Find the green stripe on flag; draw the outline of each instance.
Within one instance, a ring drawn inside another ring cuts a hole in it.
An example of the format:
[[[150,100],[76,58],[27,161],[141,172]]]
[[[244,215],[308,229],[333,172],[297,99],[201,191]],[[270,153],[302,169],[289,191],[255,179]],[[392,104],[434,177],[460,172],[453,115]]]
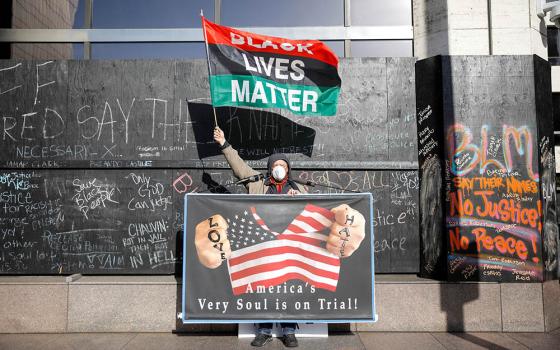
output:
[[[257,76],[243,75],[212,75],[210,79],[212,102],[214,106],[243,106],[263,108],[281,108],[290,110],[293,114],[321,116],[334,116],[336,112],[340,86],[322,87],[303,85],[295,85],[283,84]]]

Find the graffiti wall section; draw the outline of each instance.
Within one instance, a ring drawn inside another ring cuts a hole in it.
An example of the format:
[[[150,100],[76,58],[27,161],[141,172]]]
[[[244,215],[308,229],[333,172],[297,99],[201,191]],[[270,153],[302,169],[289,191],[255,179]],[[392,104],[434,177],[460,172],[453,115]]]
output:
[[[547,78],[546,62],[534,56],[499,57],[441,56],[417,62],[417,89],[422,86],[432,92],[417,95],[417,118],[420,171],[421,274],[428,277],[436,277],[453,281],[478,281],[537,282],[551,277],[557,268],[558,229],[555,212],[554,159],[550,150],[553,130],[550,103],[546,104]]]
[[[483,125],[475,132],[470,128],[462,124],[448,126],[446,138],[447,152],[450,158],[446,160],[446,196],[447,212],[446,221],[449,253],[448,258],[449,277],[453,280],[479,280],[536,281],[542,279],[542,235],[542,203],[540,199],[539,175],[537,165],[537,151],[534,137],[535,131],[526,126],[496,125]]]

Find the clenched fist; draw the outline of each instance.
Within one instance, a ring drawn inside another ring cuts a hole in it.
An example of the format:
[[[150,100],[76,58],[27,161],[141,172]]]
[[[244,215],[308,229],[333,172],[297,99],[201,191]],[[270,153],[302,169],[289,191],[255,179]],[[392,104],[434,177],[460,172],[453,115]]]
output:
[[[331,210],[335,217],[327,242],[326,248],[329,252],[342,258],[350,256],[358,248],[365,236],[365,219],[363,215],[346,204],[343,204],[332,209]]]
[[[214,269],[220,266],[223,260],[225,260],[229,258],[231,254],[231,248],[230,243],[227,237],[227,231],[228,225],[225,219],[220,215],[214,215],[199,223],[195,229],[195,244],[199,260],[206,268]]]
[[[216,126],[213,133],[214,141],[220,145],[221,146],[223,146],[226,140],[225,137],[224,133],[220,128]]]

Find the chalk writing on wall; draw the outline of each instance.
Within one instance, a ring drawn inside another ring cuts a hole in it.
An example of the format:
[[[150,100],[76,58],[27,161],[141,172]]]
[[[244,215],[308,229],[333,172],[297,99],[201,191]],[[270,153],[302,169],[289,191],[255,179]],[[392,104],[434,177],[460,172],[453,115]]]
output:
[[[197,61],[0,61],[0,214],[0,274],[132,273],[172,273],[180,269],[180,242],[183,195],[193,192],[245,193],[244,187],[232,185],[236,180],[212,139],[213,114],[209,99],[205,63]],[[286,152],[294,164],[295,176],[329,186],[308,188],[311,193],[343,193],[341,189],[372,192],[374,196],[376,270],[380,272],[418,272],[418,238],[414,230],[418,222],[418,175],[416,171],[416,142],[413,88],[414,58],[342,59],[340,66],[345,85],[336,118],[310,118],[277,111],[225,107],[217,109],[218,119],[229,140],[252,167],[263,168],[270,152]]]
[[[69,170],[38,170],[10,172],[0,172],[0,273],[44,273],[51,274],[79,272],[85,273],[172,273],[180,268],[181,257],[177,239],[182,228],[182,200],[186,193],[209,191],[221,193],[246,193],[244,186],[233,185],[236,179],[228,168],[204,171],[197,169],[180,169],[170,172],[154,169],[93,170],[77,171]],[[317,186],[307,188],[310,193],[343,193],[345,188],[374,194],[373,222],[375,233],[374,249],[377,270],[383,272],[416,272],[418,268],[418,236],[414,228],[418,226],[418,175],[416,171],[296,170],[293,177],[318,182]]]

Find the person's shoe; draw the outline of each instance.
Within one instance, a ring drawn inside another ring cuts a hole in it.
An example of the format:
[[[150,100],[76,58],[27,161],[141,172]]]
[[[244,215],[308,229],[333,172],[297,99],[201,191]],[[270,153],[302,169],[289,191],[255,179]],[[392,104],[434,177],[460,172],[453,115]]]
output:
[[[257,347],[261,347],[268,343],[272,341],[272,336],[267,334],[259,333],[254,339],[251,343],[252,346]]]
[[[296,337],[295,334],[284,334],[281,339],[283,343],[286,347],[298,347],[298,342]]]

